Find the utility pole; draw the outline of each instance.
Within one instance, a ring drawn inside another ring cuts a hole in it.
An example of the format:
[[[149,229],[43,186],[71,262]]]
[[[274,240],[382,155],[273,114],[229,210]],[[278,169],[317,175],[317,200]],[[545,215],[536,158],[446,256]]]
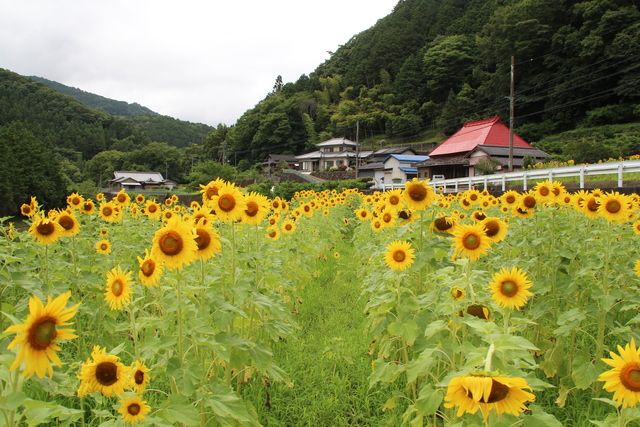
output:
[[[165,177],[164,177],[166,181],[168,178],[168,162],[165,161]]]
[[[514,56],[511,56],[511,62],[510,85],[510,108],[509,131],[509,157],[508,168],[509,172],[513,172],[513,138],[514,116]]]
[[[359,136],[359,119],[356,123],[356,161],[355,174],[356,180],[358,177],[358,170],[360,163],[360,157]]]

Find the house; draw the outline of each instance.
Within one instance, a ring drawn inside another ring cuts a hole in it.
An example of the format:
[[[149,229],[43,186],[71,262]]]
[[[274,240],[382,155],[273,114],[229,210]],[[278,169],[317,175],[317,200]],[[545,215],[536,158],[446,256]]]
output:
[[[273,171],[276,166],[282,162],[285,162],[289,165],[288,168],[298,170],[299,168],[299,163],[295,155],[277,154],[269,154],[266,159],[262,162],[263,170],[266,173]]]
[[[113,174],[113,179],[108,182],[109,188],[117,190],[122,189],[136,191],[150,189],[156,189],[162,187],[168,188],[170,190],[178,184],[173,181],[163,178],[162,174],[158,172],[142,172],[120,171],[115,171]]]
[[[496,172],[508,172],[509,148],[509,128],[501,122],[499,116],[492,118],[465,123],[463,127],[429,153],[429,159],[411,165],[416,168],[419,178],[429,178],[435,175],[443,175],[445,179],[472,176],[477,175],[475,165],[483,158],[488,158],[496,160],[498,164]],[[536,159],[542,159],[550,155],[534,147],[514,133],[513,138],[513,160],[514,170],[522,169],[523,159],[527,154]]]
[[[384,178],[384,166],[383,161],[388,158],[388,156],[392,154],[401,155],[415,155],[417,154],[413,148],[406,146],[400,147],[392,147],[384,148],[374,151],[367,158],[363,160],[362,164],[358,169],[358,177],[373,177],[376,181],[381,182],[382,178]]]
[[[383,162],[383,178],[382,182],[386,183],[397,182],[404,182],[418,176],[417,175],[417,168],[413,167],[412,165],[429,159],[429,156],[419,155],[404,155],[390,154]]]
[[[345,138],[335,138],[316,144],[318,150],[300,155],[294,157],[301,164],[300,171],[304,173],[310,173],[316,171],[328,169],[332,167],[338,167],[342,165],[350,166],[356,162],[356,154],[361,161],[373,153],[371,151],[357,151],[358,144]]]

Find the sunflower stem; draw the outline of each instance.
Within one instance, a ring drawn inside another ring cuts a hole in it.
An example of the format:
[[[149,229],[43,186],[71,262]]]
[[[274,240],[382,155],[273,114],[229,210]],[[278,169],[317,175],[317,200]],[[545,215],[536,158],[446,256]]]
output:
[[[129,309],[130,318],[131,326],[131,332],[133,340],[134,347],[134,351],[136,360],[140,360],[140,357],[138,345],[138,333],[136,327],[136,320],[134,312],[134,304],[130,304]]]
[[[474,290],[473,285],[471,282],[471,260],[467,258],[465,268],[465,273],[467,285],[472,301],[475,302],[476,300],[476,295]]]
[[[612,234],[613,233],[612,226],[612,222],[608,220],[607,227],[608,225],[606,237],[607,238],[604,262],[604,269],[602,277],[602,292],[603,296],[608,296],[610,292],[609,282],[608,281],[610,265],[610,258]],[[600,301],[600,314],[598,318],[597,345],[595,357],[595,360],[601,360],[604,354],[604,342],[607,311],[602,306]]]
[[[182,312],[182,300],[181,302],[182,292],[181,288],[182,280],[182,276],[181,272],[178,272],[176,287],[177,305],[178,329],[178,353],[179,359],[182,363],[183,357],[183,335]]]
[[[505,313],[504,312],[503,320],[504,326],[504,333],[508,335],[510,330],[510,316],[511,312],[510,310]]]
[[[618,420],[618,427],[625,427],[626,425],[626,416],[628,407],[626,406],[624,406],[620,413]]]

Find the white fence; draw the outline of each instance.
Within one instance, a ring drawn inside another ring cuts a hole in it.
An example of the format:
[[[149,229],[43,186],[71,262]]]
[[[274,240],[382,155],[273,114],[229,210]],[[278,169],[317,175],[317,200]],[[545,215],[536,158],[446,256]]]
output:
[[[462,191],[479,186],[486,188],[490,186],[498,186],[504,192],[508,183],[516,181],[521,182],[523,192],[528,190],[528,182],[533,180],[546,179],[552,181],[566,177],[579,177],[579,188],[583,190],[586,176],[613,174],[617,175],[617,187],[623,187],[624,173],[640,172],[640,160],[623,161],[582,165],[504,173],[443,180],[433,180],[428,183],[435,188],[443,187],[445,193]],[[384,191],[399,188],[404,188],[404,183],[392,183],[390,184],[379,184],[372,188]]]

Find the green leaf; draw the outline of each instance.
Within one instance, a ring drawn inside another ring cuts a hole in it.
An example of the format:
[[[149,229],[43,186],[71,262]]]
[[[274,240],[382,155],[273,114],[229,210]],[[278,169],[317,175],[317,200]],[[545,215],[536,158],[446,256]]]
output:
[[[388,329],[391,334],[397,336],[401,337],[405,340],[408,345],[413,345],[418,335],[418,325],[414,320],[410,319],[405,323],[400,324],[397,322],[393,322],[389,324]]]
[[[434,388],[431,384],[426,384],[420,391],[418,399],[415,403],[415,407],[421,415],[426,416],[430,415],[436,412],[440,405],[444,397],[442,391]]]
[[[427,326],[424,332],[424,334],[426,338],[430,338],[437,333],[443,330],[447,329],[447,324],[445,321],[441,320],[435,320],[437,321],[433,322]]]
[[[597,380],[599,373],[593,363],[585,362],[572,372],[572,376],[575,382],[576,387],[583,390],[589,388],[593,382]]]
[[[534,404],[530,404],[528,408],[532,411],[531,415],[523,415],[524,423],[524,427],[538,427],[542,426],[549,427],[562,427],[562,424],[551,414],[546,413],[540,406]]]
[[[225,419],[231,418],[245,425],[259,425],[258,421],[249,413],[243,401],[235,394],[231,388],[224,384],[211,384],[206,387],[207,395],[202,402],[208,407],[219,417]]]
[[[186,426],[200,426],[199,414],[198,410],[187,400],[187,398],[181,395],[171,394],[158,413],[158,416],[171,423],[181,423]]]

